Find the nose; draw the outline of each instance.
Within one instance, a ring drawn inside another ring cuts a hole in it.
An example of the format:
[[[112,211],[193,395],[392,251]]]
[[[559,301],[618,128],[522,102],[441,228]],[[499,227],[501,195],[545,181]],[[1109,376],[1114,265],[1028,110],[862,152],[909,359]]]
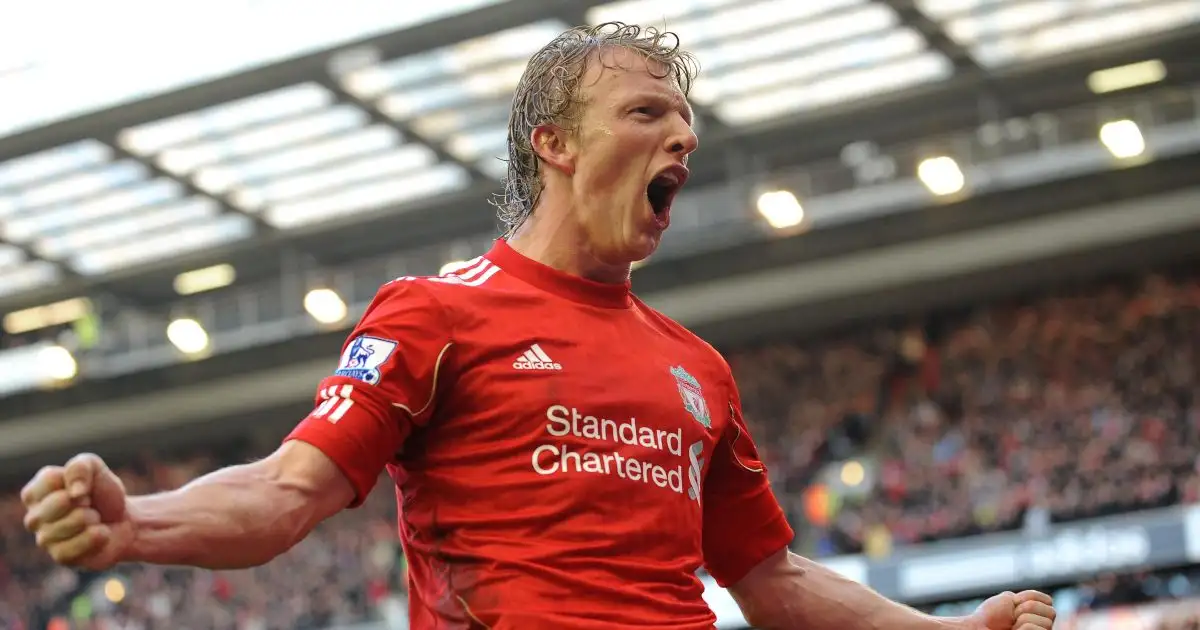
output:
[[[684,159],[698,147],[698,138],[693,128],[689,125],[680,117],[678,124],[679,128],[668,137],[666,145],[667,151]]]

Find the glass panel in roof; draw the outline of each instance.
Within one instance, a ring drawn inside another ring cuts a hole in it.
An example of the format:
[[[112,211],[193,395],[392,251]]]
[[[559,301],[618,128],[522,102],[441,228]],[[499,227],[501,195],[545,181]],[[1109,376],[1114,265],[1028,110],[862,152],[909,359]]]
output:
[[[473,161],[484,156],[506,155],[507,149],[507,129],[502,126],[453,137],[447,145],[447,150],[457,158],[463,161]]]
[[[464,188],[470,184],[470,178],[462,168],[452,164],[442,164],[427,170],[406,176],[385,179],[371,184],[339,190],[328,195],[277,205],[265,211],[264,216],[269,223],[282,229],[296,228],[349,215],[372,211]]]
[[[302,196],[325,192],[335,188],[402,174],[426,168],[436,163],[437,159],[433,152],[426,147],[418,145],[405,145],[397,150],[344,162],[330,168],[274,180],[257,187],[242,189],[234,192],[232,198],[237,205],[247,208],[256,208],[294,199]]]
[[[0,163],[0,190],[31,183],[102,164],[110,160],[112,155],[112,149],[95,140],[86,140]]]
[[[619,20],[658,26],[679,34],[682,46],[696,53],[702,69],[691,96],[697,103],[712,105],[725,98],[754,99],[757,91],[769,90],[779,98],[800,91],[780,88],[823,78],[825,74],[857,71],[918,53],[926,48],[923,38],[908,30],[898,31],[899,19],[893,9],[865,0],[745,0],[741,2],[718,0],[638,0],[602,5],[589,12],[590,21]],[[775,103],[770,108],[775,114],[812,107],[813,97],[805,96],[793,104]],[[862,92],[876,93],[870,85]]]
[[[896,59],[909,57],[924,49],[926,45],[924,40],[918,33],[905,29],[891,32],[878,38],[866,40],[861,39],[845,44],[824,46],[819,53],[760,64],[748,69],[709,79],[705,95],[720,99],[749,95],[775,86],[805,84],[845,72],[862,72]],[[813,90],[821,89],[815,83],[809,87]]]
[[[665,22],[666,28],[678,34],[685,49],[698,50],[707,46],[742,38],[756,39],[782,26],[800,22],[816,21],[827,15],[833,17],[848,7],[868,5],[866,0],[808,0],[800,3],[790,0],[759,0],[729,6],[717,11],[703,12],[695,16]],[[703,57],[699,60],[703,69],[707,64]],[[792,43],[793,47],[806,43],[801,41]]]
[[[823,54],[825,45],[869,34],[877,34],[881,37],[886,37],[885,30],[896,25],[898,21],[895,12],[881,5],[868,5],[810,22],[802,22],[757,34],[753,37],[733,39],[696,49],[696,53],[700,58],[706,79],[727,72],[728,68],[766,59],[777,59],[792,51],[799,51],[804,57]],[[754,68],[742,68],[753,73]]]
[[[1179,0],[1113,11],[1089,17],[1086,13],[1066,18],[1053,24],[1036,27],[1031,34],[1014,34],[985,40],[972,47],[972,52],[980,63],[986,66],[998,66],[1046,57],[1073,50],[1079,50],[1172,29],[1200,22],[1200,4],[1193,0]]]
[[[6,238],[23,243],[36,236],[55,232],[75,224],[85,224],[125,213],[137,207],[154,205],[179,197],[182,193],[182,186],[174,180],[158,179],[150,182],[121,188],[92,198],[80,203],[48,210],[40,210],[19,215],[0,223],[0,231]]]
[[[1012,0],[916,0],[916,5],[922,12],[935,19],[942,19],[952,15],[974,11],[979,12],[985,12],[1012,2]]]
[[[504,31],[424,53],[400,58],[348,74],[343,81],[352,93],[364,98],[372,98],[400,86],[418,87],[423,84],[438,83],[458,80],[466,75],[498,66],[518,64],[522,68],[531,55],[568,27],[565,23],[555,20],[548,20]]]
[[[901,89],[925,82],[947,78],[954,72],[950,63],[944,56],[933,53],[923,54],[871,68],[846,72],[814,82],[788,86],[740,98],[720,100],[713,106],[718,115],[732,124],[746,124],[759,122],[779,114],[810,110],[855,98]]]
[[[5,115],[0,117],[0,134],[12,133],[64,118],[225,76],[266,64],[461,13],[504,0],[440,0],[436,2],[381,2],[377,0],[343,0],[334,5],[324,0],[224,0],[212,7],[190,3],[182,20],[179,5],[143,0],[113,0],[102,4],[44,0],[9,12],[0,23],[0,41],[35,32],[20,42],[37,53],[26,55],[32,65],[29,71],[0,76],[0,94],[23,94],[23,98],[5,102]]]
[[[918,7],[936,20],[943,22],[949,35],[969,48],[981,64],[995,66],[1035,59],[1071,50],[1109,43],[1154,32],[1168,30],[1200,20],[1200,3],[1190,0],[1041,0],[1018,2],[1000,2],[996,0],[918,0]]]
[[[80,199],[145,178],[147,173],[146,166],[133,161],[124,161],[103,166],[85,172],[67,176],[36,187],[22,190],[11,196],[20,208],[27,209],[49,206],[66,201]]]
[[[119,134],[118,141],[131,152],[146,155],[157,153],[167,148],[215,135],[222,135],[241,128],[325,108],[334,101],[333,95],[315,83],[306,83],[262,94],[135,127],[124,130]]]
[[[708,11],[737,4],[739,0],[625,0],[617,2],[608,3],[591,8],[586,14],[588,23],[593,24],[615,21],[661,27],[664,21],[668,21],[668,30],[673,30],[669,21],[686,15]]]
[[[311,168],[357,155],[372,153],[398,145],[401,141],[399,131],[389,126],[375,125],[364,129],[263,156],[202,169],[196,173],[195,180],[198,186],[210,192],[223,193],[231,188]]]
[[[214,220],[150,233],[144,233],[136,239],[132,239],[105,248],[87,248],[71,259],[70,264],[77,272],[86,275],[96,275],[114,270],[222,245],[250,237],[255,230],[249,217],[226,213]]]
[[[25,259],[23,252],[17,248],[10,245],[0,244],[0,270],[4,270],[12,268],[22,263]]]
[[[487,176],[496,180],[502,180],[507,174],[507,169],[508,165],[506,161],[497,157],[489,157],[475,163],[476,167]]]
[[[411,128],[418,133],[426,136],[441,138],[463,129],[507,123],[511,106],[511,98],[502,98],[456,108],[439,109],[409,121]]]
[[[312,114],[293,118],[240,132],[236,132],[222,138],[199,142],[166,150],[157,158],[164,169],[177,174],[189,173],[200,167],[213,165],[219,162],[274,150],[289,145],[364,126],[370,119],[365,111],[350,105],[342,105]]]
[[[380,110],[393,118],[404,119],[442,108],[459,106],[479,99],[493,99],[512,94],[525,69],[526,59],[490,68],[486,70],[457,78],[453,81],[422,89],[403,89],[387,94],[379,103]]]
[[[52,263],[44,261],[32,261],[9,269],[0,270],[0,296],[14,294],[40,286],[57,283],[60,278],[60,273],[57,267]]]
[[[221,211],[215,201],[206,197],[192,197],[181,202],[133,213],[129,213],[116,220],[102,222],[63,231],[57,234],[36,240],[32,245],[39,255],[51,258],[58,258],[75,254],[89,248],[103,247],[116,241],[136,240],[143,234],[177,226],[200,223],[218,216]]]

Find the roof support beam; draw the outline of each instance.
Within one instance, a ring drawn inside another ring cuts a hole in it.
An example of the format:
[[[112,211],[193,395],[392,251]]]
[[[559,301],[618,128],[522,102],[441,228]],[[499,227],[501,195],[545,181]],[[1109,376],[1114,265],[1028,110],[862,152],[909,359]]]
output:
[[[252,221],[256,230],[261,234],[273,232],[276,228],[265,221],[260,214],[239,209],[227,196],[211,193],[198,187],[190,177],[177,176],[163,168],[153,159],[140,156],[124,149],[114,136],[105,139],[105,143],[114,151],[114,156],[118,159],[125,159],[135,161],[145,167],[151,175],[151,179],[161,178],[175,181],[184,189],[184,197],[200,196],[214,200],[223,213],[244,216]]]
[[[957,76],[980,81],[981,95],[980,105],[982,117],[988,119],[1000,119],[1014,115],[1011,107],[1001,92],[996,86],[987,70],[981,66],[968,49],[950,37],[940,23],[933,19],[918,7],[915,0],[871,0],[893,10],[903,25],[912,29],[921,35],[930,48],[940,53],[949,59],[953,65]]]
[[[950,37],[941,26],[918,7],[915,0],[873,0],[893,10],[902,24],[918,32],[931,48],[949,58],[960,75],[982,76],[986,73],[968,50]]]

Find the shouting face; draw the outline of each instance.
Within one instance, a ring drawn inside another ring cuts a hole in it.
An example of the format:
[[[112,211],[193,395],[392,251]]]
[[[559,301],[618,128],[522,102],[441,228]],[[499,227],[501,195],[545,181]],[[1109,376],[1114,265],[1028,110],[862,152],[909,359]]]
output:
[[[572,217],[582,235],[581,241],[595,259],[610,265],[622,265],[647,258],[657,247],[670,222],[671,204],[687,178],[686,158],[699,144],[692,128],[692,113],[685,97],[665,68],[634,50],[612,47],[602,49],[588,61],[579,87],[576,123],[571,131],[556,133],[554,150],[542,153],[544,159],[564,186],[568,186]]]

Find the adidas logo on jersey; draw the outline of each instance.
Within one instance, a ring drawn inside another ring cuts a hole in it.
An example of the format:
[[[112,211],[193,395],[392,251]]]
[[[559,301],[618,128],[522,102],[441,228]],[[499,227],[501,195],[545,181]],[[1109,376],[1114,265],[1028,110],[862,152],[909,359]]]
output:
[[[514,369],[521,370],[563,370],[561,364],[555,362],[542,350],[538,344],[534,344],[512,363]]]

